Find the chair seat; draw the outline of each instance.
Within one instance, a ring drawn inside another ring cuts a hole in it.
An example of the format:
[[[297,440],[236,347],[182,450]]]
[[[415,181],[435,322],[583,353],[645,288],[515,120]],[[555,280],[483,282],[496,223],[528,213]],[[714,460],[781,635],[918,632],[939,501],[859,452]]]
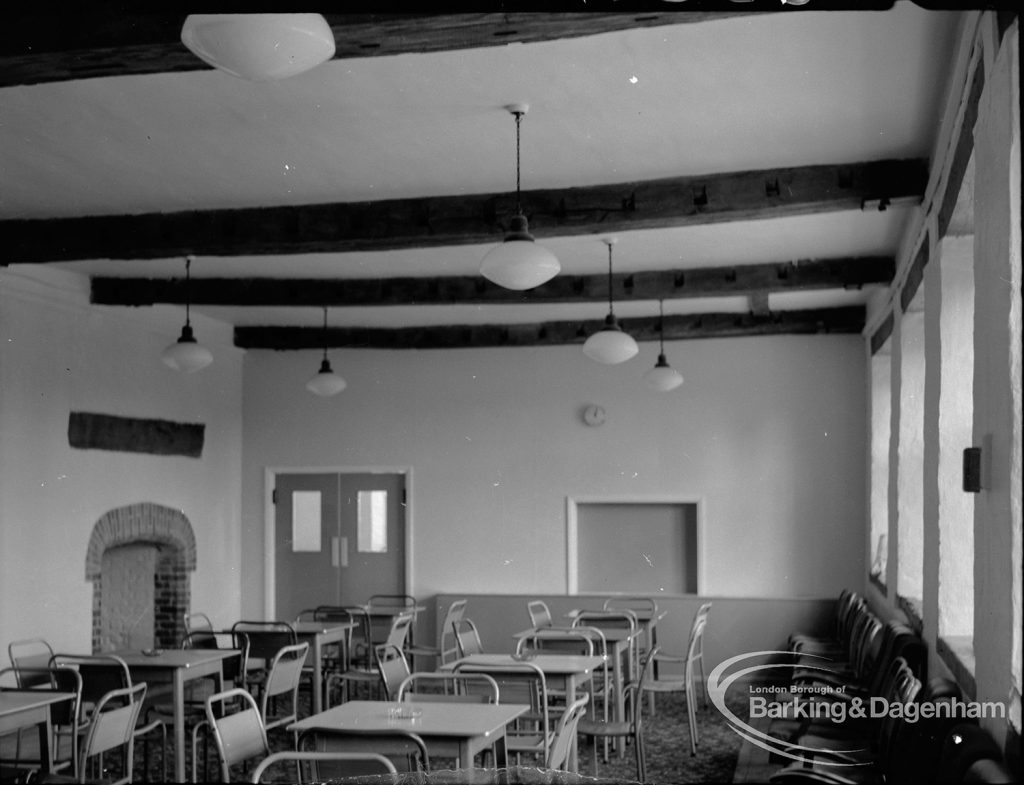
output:
[[[604,736],[627,736],[633,734],[633,728],[631,723],[627,722],[617,722],[611,721],[607,722],[582,718],[579,722],[577,728],[578,732],[585,735]]]

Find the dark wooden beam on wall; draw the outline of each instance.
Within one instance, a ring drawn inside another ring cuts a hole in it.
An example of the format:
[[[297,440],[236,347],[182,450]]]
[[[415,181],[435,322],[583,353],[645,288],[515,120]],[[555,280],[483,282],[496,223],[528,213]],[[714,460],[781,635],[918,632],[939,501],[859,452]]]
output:
[[[4,264],[49,262],[99,258],[122,259],[164,258],[187,255],[251,255],[349,252],[500,242],[515,211],[515,194],[502,193],[342,203],[130,215],[0,221],[0,247],[4,248]],[[523,192],[522,201],[533,234],[539,238],[673,227],[862,209],[866,203],[921,200],[927,180],[927,162],[922,159],[901,159],[677,177],[638,182]]]
[[[591,333],[601,329],[604,320],[496,325],[454,325],[394,328],[342,328],[253,326],[234,328],[234,342],[237,347],[249,349],[294,350],[332,348],[416,349],[441,349],[582,344]],[[664,320],[664,340],[792,334],[858,333],[864,328],[865,310],[861,305],[837,308],[774,312],[761,315],[750,313],[709,313],[666,316]],[[656,341],[659,337],[659,316],[620,320],[620,325],[638,341]]]
[[[530,291],[512,291],[496,285],[479,276],[439,277],[409,277],[376,279],[191,278],[187,293],[192,304],[234,306],[383,306],[469,303],[482,304],[566,303],[604,301],[608,297],[606,274],[582,276],[561,275]],[[613,275],[613,291],[616,301],[764,294],[773,291],[799,291],[850,288],[890,283],[896,266],[891,257],[859,257],[676,270],[623,273]],[[94,304],[133,306],[186,303],[185,280],[96,277],[91,280],[91,300]]]
[[[173,455],[200,458],[203,450],[205,429],[203,424],[183,423],[159,419],[127,417],[89,412],[72,411],[69,415],[68,430],[69,445],[73,448],[161,455]]]

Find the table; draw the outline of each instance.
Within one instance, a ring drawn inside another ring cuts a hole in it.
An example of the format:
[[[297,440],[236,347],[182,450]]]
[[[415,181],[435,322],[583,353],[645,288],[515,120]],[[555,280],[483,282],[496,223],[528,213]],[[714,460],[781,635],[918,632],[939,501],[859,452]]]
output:
[[[495,761],[498,768],[507,767],[507,753],[505,745],[506,726],[530,708],[526,705],[512,704],[494,705],[490,704],[411,702],[362,701],[356,700],[347,702],[289,725],[286,729],[296,734],[312,730],[333,731],[356,730],[372,732],[387,732],[397,728],[412,731],[422,736],[432,754],[447,757],[458,757],[461,768],[472,768],[475,755],[493,746],[495,750]],[[397,706],[409,710],[421,712],[420,716],[408,719],[394,719],[387,710]]]
[[[174,779],[178,782],[186,782],[185,747],[185,683],[212,676],[216,681],[216,692],[224,690],[222,664],[223,659],[239,655],[239,651],[234,649],[159,649],[155,655],[148,655],[139,650],[121,650],[108,653],[118,656],[127,664],[133,681],[143,681],[148,684],[169,683],[173,684]]]
[[[40,765],[45,773],[51,773],[53,761],[50,741],[52,737],[52,726],[50,708],[52,704],[76,699],[74,693],[45,690],[2,690],[0,694],[0,735],[36,726],[39,734],[39,745]]]
[[[544,673],[546,680],[553,678],[563,682],[566,695],[573,696],[579,688],[592,678],[594,671],[605,664],[605,658],[597,655],[549,654],[538,653],[525,661],[536,666]],[[442,670],[455,670],[461,663],[472,666],[498,668],[523,664],[524,660],[515,658],[510,654],[491,654],[483,653],[468,656],[442,666]],[[574,737],[571,743],[569,761],[570,771],[578,771],[577,743]]]
[[[348,640],[351,630],[356,626],[355,622],[319,621],[304,620],[293,623],[293,627],[299,640],[309,642],[315,689],[312,690],[312,714],[320,713],[323,708],[323,695],[324,685],[322,667],[323,650],[325,646],[337,644],[341,647],[341,662],[348,663]]]

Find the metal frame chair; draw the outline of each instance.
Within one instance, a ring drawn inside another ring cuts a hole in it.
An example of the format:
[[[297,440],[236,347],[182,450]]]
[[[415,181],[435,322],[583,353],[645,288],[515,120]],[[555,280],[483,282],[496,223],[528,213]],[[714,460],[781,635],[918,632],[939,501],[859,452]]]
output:
[[[2,686],[5,677],[10,676],[15,681],[15,689],[47,690],[75,694],[74,700],[52,704],[49,709],[53,735],[51,755],[51,767],[54,773],[70,768],[73,777],[78,778],[79,752],[79,734],[86,727],[80,724],[80,709],[82,690],[81,676],[75,668],[60,666],[38,668],[10,667],[0,670],[0,690],[9,688]],[[29,746],[36,737],[34,732],[19,729],[15,741],[15,757],[13,763],[14,768],[36,768],[40,762],[34,759],[22,766],[22,733],[28,733]],[[68,740],[68,752],[66,756],[61,755],[63,738]],[[21,687],[22,680],[31,682],[31,687]]]
[[[228,690],[208,696],[205,702],[206,721],[212,730],[219,755],[222,782],[230,782],[230,767],[258,756],[265,757],[271,753],[260,710],[251,694],[243,688],[233,688]],[[239,710],[232,712],[226,711],[232,706],[240,706]],[[195,765],[193,767],[193,782],[197,781]]]
[[[536,629],[553,626],[553,618],[549,608],[545,602],[541,600],[535,600],[527,602],[527,608],[531,621],[531,626]]]
[[[388,758],[378,753],[358,752],[349,752],[283,751],[273,753],[263,760],[254,770],[250,778],[251,783],[260,783],[266,770],[275,764],[294,762],[299,772],[298,783],[313,782],[322,782],[325,778],[320,775],[318,763],[351,764],[340,768],[347,770],[340,777],[360,776],[378,774],[398,774],[397,769]]]
[[[481,673],[440,671],[442,672],[413,672],[402,681],[398,688],[396,698],[398,702],[408,701],[427,702],[453,702],[498,704],[500,699],[500,687],[490,674]]]
[[[579,723],[588,710],[589,697],[585,695],[568,705],[558,720],[554,734],[554,738],[548,752],[545,765],[548,769],[559,770],[566,770],[572,743],[576,736]]]
[[[147,687],[144,682],[106,692],[96,703],[80,751],[78,766],[78,782],[83,783],[97,781],[88,774],[88,760],[118,747],[124,747],[124,776],[110,784],[115,785],[132,782],[134,757],[133,752],[135,734]]]
[[[484,653],[484,651],[479,632],[474,622],[469,617],[464,617],[452,626],[458,650],[459,658],[462,658],[474,654]]]
[[[376,753],[387,758],[398,772],[430,772],[430,756],[424,739],[414,731],[403,728],[394,728],[386,731],[349,729],[337,730],[312,729],[304,732],[299,738],[296,748],[302,751]],[[319,774],[329,779],[347,776],[346,772],[325,771],[321,770]]]

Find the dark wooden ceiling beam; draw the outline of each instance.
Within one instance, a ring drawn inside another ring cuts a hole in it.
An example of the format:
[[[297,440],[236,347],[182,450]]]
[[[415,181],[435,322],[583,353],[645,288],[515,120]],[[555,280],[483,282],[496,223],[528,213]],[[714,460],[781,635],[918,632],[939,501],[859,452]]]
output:
[[[8,16],[0,36],[0,87],[90,78],[204,70],[211,68],[182,45],[180,35],[185,13],[125,13],[122,6],[98,7],[91,5],[86,13],[70,12]],[[492,9],[476,9],[476,13],[357,13],[324,15],[334,32],[337,59],[358,58],[434,52],[581,37],[633,28],[703,21],[710,18],[752,13],[752,9],[730,13],[712,11],[684,13],[652,11],[653,3],[634,0],[617,0],[613,13],[598,13],[589,5],[581,5],[580,12],[516,11],[508,3],[492,4]],[[386,10],[388,3],[380,3],[374,10]]]
[[[341,307],[452,304],[519,304],[599,302],[608,298],[608,278],[604,275],[560,276],[537,288],[523,292],[508,290],[477,276],[428,278],[418,277],[364,279],[191,278],[187,299],[193,304],[228,306],[314,306]],[[768,292],[820,290],[887,284],[894,278],[895,262],[890,256],[833,259],[615,274],[612,280],[615,301],[670,299],[714,296],[763,295],[766,299]],[[96,277],[91,281],[91,299],[94,304],[132,306],[186,303],[185,280]]]
[[[530,324],[452,325],[394,328],[328,327],[326,331],[320,327],[256,326],[234,328],[234,342],[237,347],[248,349],[293,350],[333,348],[414,349],[441,349],[582,344],[591,333],[601,329],[603,320],[549,322]],[[857,334],[864,328],[865,310],[861,305],[837,308],[785,311],[759,315],[751,313],[711,313],[666,316],[664,320],[664,340],[792,334]],[[660,319],[655,317],[619,320],[622,327],[638,341],[658,341]]]
[[[501,193],[342,203],[130,215],[0,221],[0,247],[4,248],[4,264],[35,263],[101,258],[120,259],[165,258],[190,254],[231,256],[369,251],[500,242],[515,211],[514,193]],[[649,181],[523,192],[522,201],[533,234],[539,238],[608,233],[864,209],[866,205],[921,200],[927,180],[927,162],[922,159],[901,159],[665,178]]]

